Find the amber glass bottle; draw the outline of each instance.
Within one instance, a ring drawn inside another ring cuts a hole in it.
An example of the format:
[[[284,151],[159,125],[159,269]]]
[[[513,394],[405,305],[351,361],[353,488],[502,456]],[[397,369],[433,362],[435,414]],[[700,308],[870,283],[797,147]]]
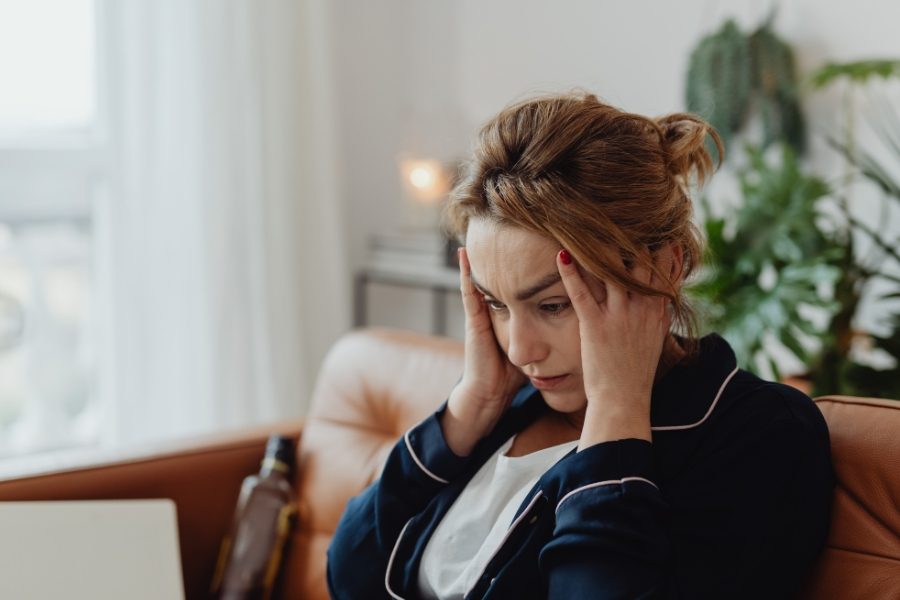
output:
[[[248,476],[243,482],[236,509],[230,534],[223,540],[211,591],[212,598],[219,600],[267,600],[270,596],[280,567],[283,549],[292,527],[296,510],[292,481],[295,467],[295,454],[291,438],[274,435],[269,438],[259,474]]]

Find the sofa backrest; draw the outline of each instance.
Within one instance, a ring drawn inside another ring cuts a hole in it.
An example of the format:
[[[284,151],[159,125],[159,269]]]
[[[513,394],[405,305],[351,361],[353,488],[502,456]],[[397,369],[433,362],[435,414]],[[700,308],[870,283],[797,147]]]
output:
[[[321,369],[300,443],[298,492],[300,503],[300,523],[287,556],[284,586],[291,596],[314,600],[328,600],[325,576],[326,551],[347,500],[376,479],[390,449],[405,431],[436,409],[449,393],[462,371],[462,344],[458,341],[392,330],[370,329],[355,331],[341,339],[330,352]],[[816,600],[900,598],[900,401],[825,396],[816,401],[828,421],[837,480],[832,525],[826,548],[814,569],[803,597]]]
[[[326,551],[347,501],[376,479],[390,450],[403,433],[436,409],[444,401],[462,372],[462,343],[453,340],[393,330],[367,329],[347,334],[332,348],[320,369],[310,408],[302,433],[298,461],[299,522],[286,557],[283,586],[288,597],[309,600],[329,600],[325,576]]]
[[[834,496],[832,522],[826,547],[811,576],[804,598],[820,600],[900,599],[900,401],[836,396],[827,396],[815,399],[828,424],[837,483]]]

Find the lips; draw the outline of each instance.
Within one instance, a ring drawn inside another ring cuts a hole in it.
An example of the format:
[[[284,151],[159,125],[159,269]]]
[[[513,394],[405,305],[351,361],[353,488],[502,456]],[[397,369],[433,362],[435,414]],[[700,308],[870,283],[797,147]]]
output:
[[[533,376],[529,377],[531,382],[534,387],[540,390],[550,390],[560,386],[569,376],[568,374],[561,375],[550,377],[537,377]]]

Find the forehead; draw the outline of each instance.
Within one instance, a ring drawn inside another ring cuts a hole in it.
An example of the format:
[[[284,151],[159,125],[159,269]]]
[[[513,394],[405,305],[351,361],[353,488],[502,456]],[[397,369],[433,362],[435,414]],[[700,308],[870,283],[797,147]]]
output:
[[[466,240],[466,246],[468,250],[490,248],[496,251],[505,252],[514,250],[518,252],[544,252],[555,248],[559,245],[552,239],[514,225],[504,224],[492,220],[480,218],[471,220],[468,226]]]
[[[555,258],[560,246],[555,240],[515,226],[501,224],[485,219],[476,219],[469,222],[466,239],[466,249],[476,280],[496,291],[492,286],[499,284],[510,285],[523,285],[531,283],[557,270]]]

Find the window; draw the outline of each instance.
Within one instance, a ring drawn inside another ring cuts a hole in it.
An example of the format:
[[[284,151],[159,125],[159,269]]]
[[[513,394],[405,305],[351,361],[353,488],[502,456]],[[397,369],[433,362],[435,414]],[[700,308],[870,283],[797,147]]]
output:
[[[26,144],[35,142],[39,133],[58,138],[63,133],[83,133],[91,129],[96,118],[95,36],[93,0],[0,0],[0,70],[5,91],[0,97],[0,139]]]
[[[99,0],[0,0],[0,78],[4,91],[0,96],[0,458],[94,442],[100,433],[95,295],[97,278],[93,209],[108,182],[109,172],[104,159],[103,110],[97,55],[97,16]]]

